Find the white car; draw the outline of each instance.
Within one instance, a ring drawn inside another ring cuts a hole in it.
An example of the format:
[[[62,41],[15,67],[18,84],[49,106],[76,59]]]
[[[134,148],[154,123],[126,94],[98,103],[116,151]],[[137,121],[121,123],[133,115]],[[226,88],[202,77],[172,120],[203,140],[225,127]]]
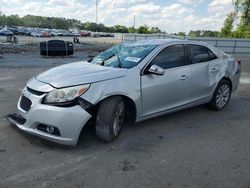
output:
[[[43,33],[41,32],[33,32],[32,31],[31,36],[36,37],[43,37]]]

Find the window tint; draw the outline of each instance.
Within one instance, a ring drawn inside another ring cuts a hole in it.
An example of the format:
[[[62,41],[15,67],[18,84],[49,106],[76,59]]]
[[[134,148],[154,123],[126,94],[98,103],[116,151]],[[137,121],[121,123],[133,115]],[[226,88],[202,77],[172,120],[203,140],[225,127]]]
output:
[[[187,61],[185,57],[184,45],[172,45],[174,46],[170,46],[161,51],[154,59],[151,63],[159,66],[164,69],[167,69],[187,65]]]
[[[213,60],[217,58],[213,52],[207,48],[203,46],[197,45],[188,45],[190,50],[190,56],[192,65],[193,64],[209,61]]]

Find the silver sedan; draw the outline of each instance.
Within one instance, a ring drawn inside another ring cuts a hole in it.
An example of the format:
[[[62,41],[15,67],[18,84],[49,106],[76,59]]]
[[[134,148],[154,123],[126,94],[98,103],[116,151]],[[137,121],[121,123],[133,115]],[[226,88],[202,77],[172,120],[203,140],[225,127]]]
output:
[[[241,70],[240,62],[218,49],[204,43],[179,40],[144,40],[138,42],[119,44],[101,53],[92,59],[85,61],[64,65],[51,69],[29,80],[20,97],[17,107],[17,113],[8,116],[9,121],[24,131],[48,140],[65,145],[76,145],[80,134],[84,126],[90,121],[94,122],[96,134],[100,139],[110,142],[114,140],[119,134],[125,121],[137,122],[198,105],[205,104],[212,110],[221,110],[228,104],[232,92],[238,88]]]

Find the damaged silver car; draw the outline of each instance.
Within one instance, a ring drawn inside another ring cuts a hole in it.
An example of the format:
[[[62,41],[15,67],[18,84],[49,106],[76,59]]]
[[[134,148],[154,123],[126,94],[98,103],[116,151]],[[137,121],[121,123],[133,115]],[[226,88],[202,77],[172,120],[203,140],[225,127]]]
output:
[[[101,53],[88,61],[77,62],[53,68],[32,78],[23,90],[17,105],[17,113],[8,116],[9,121],[22,130],[50,141],[66,145],[76,145],[80,134],[84,126],[92,119],[95,124],[96,135],[101,139],[110,142],[114,140],[119,134],[125,121],[132,120],[137,122],[198,105],[207,104],[211,110],[221,110],[228,104],[232,92],[238,88],[241,71],[240,62],[216,48],[204,43],[185,40],[174,40],[145,40],[117,45]]]

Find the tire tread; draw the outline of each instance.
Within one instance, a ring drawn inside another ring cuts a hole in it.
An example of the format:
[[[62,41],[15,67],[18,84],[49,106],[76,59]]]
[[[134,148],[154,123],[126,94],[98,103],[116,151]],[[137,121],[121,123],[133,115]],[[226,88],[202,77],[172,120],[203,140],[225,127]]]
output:
[[[123,101],[122,97],[118,96],[116,97],[109,98],[103,101],[100,105],[97,113],[96,126],[95,125],[96,133],[97,137],[105,141],[110,142],[114,140],[115,138],[113,131],[112,123],[115,116],[115,113],[114,113],[118,104]]]

